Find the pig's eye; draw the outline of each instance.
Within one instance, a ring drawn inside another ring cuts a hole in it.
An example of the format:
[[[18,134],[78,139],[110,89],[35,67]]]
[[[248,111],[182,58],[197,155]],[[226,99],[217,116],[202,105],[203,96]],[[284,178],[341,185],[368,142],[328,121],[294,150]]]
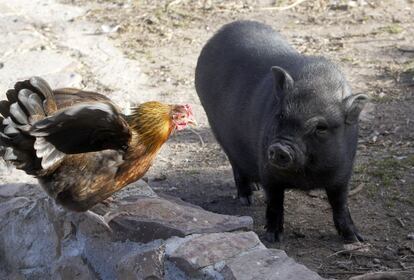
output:
[[[316,127],[315,132],[317,135],[321,136],[325,135],[328,131],[328,127],[327,125],[323,123],[318,123]]]
[[[280,113],[277,115],[278,118],[282,120],[286,118],[286,116],[284,114]]]

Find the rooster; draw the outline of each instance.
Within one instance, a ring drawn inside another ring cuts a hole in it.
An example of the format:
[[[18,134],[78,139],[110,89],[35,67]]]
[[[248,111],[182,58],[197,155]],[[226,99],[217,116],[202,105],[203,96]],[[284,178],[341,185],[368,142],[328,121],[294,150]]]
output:
[[[37,76],[30,79],[16,83],[13,89],[6,92],[7,99],[0,102],[0,146],[0,153],[6,162],[10,162],[16,167],[37,178],[42,187],[57,203],[70,210],[87,213],[97,218],[108,228],[108,221],[99,215],[88,210],[96,204],[105,200],[128,184],[141,178],[150,167],[159,150],[173,132],[196,124],[191,107],[187,105],[171,105],[153,101],[140,104],[133,108],[130,115],[124,116],[108,97],[97,93],[68,88],[52,90],[46,81]]]

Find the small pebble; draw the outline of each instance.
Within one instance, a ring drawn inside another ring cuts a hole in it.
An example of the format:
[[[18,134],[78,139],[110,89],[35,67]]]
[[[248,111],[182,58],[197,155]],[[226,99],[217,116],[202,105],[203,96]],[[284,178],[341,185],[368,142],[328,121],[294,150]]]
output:
[[[380,259],[374,258],[373,261],[374,264],[380,264],[381,263]]]
[[[407,236],[407,239],[412,240],[414,240],[414,231],[413,233],[409,233]]]

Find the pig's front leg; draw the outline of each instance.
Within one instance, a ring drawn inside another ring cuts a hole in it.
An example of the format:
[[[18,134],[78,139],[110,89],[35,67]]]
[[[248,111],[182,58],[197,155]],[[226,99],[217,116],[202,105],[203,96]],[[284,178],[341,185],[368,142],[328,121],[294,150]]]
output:
[[[350,214],[347,202],[347,189],[346,184],[342,186],[335,186],[326,188],[327,196],[333,212],[333,218],[335,226],[339,234],[347,244],[348,243],[359,241],[364,241],[363,237],[360,234],[355,226]]]
[[[283,238],[284,210],[284,189],[273,185],[273,188],[268,186],[264,186],[267,196],[266,221],[266,234],[265,238],[267,241],[272,243],[277,242],[282,242]]]
[[[253,183],[248,176],[244,175],[238,168],[235,164],[232,164],[233,171],[235,183],[237,188],[238,197],[241,204],[245,206],[249,206],[253,204]]]

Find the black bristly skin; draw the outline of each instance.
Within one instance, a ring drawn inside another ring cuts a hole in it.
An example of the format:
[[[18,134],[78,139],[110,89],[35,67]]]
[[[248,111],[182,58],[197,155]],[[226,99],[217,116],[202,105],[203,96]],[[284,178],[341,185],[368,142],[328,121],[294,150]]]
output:
[[[347,204],[348,184],[352,171],[358,136],[358,117],[368,98],[362,94],[352,94],[349,86],[340,70],[332,63],[323,57],[307,56],[301,55],[294,49],[276,32],[266,25],[250,21],[241,21],[227,24],[211,38],[202,51],[197,64],[195,81],[196,89],[207,115],[214,134],[228,157],[232,167],[240,200],[244,204],[250,204],[252,200],[252,187],[254,183],[262,184],[267,196],[266,224],[268,241],[281,241],[283,233],[283,211],[284,191],[288,188],[297,188],[305,190],[325,188],[332,208],[335,227],[345,242],[359,241],[363,240],[352,220]]]

